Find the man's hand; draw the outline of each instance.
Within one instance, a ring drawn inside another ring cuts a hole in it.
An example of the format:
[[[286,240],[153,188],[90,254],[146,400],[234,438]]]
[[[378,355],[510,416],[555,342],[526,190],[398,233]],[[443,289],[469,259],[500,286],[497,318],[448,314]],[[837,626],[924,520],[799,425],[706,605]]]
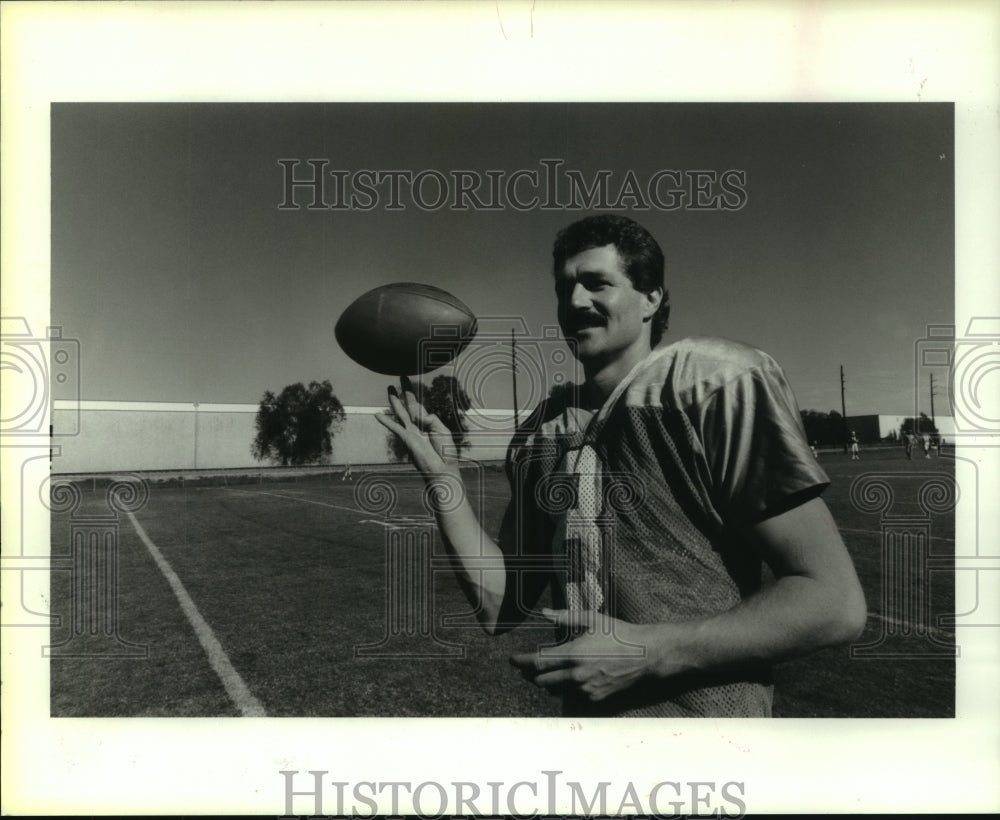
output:
[[[595,702],[631,687],[640,680],[654,674],[663,674],[663,669],[655,669],[647,641],[650,637],[646,627],[625,622],[597,612],[542,609],[542,614],[557,626],[567,628],[575,637],[567,643],[541,648],[537,652],[512,655],[510,662],[519,668],[526,679],[554,693],[575,690]]]
[[[388,389],[389,402],[396,418],[383,414],[376,414],[376,419],[384,426],[397,435],[406,446],[418,471],[426,478],[455,473],[455,467],[445,459],[448,446],[453,444],[452,433],[435,414],[427,412],[414,393],[408,379],[404,375],[401,379],[402,395],[391,385]]]

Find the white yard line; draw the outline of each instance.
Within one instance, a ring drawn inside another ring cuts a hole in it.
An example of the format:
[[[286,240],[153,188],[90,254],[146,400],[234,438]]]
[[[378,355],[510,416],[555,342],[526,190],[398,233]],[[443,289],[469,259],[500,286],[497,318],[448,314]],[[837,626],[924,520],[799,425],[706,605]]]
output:
[[[264,491],[257,491],[232,488],[220,488],[229,492],[269,496],[298,502],[311,504],[354,513],[359,514],[370,514],[366,511],[355,507],[349,507],[322,502],[289,495]],[[839,531],[876,535],[880,535],[882,531],[865,529],[839,527]],[[488,498],[500,500],[509,500],[508,496],[499,496],[485,493],[480,495],[471,495],[470,500],[477,498]],[[392,523],[369,519],[359,522],[377,524],[388,527],[395,525]],[[931,540],[935,540],[953,543],[955,539],[938,536],[931,536]]]
[[[229,492],[269,496],[274,497],[331,508],[350,512],[358,514],[369,514],[368,512],[360,509],[311,500],[295,496],[263,491],[258,491],[235,489],[229,489]]]
[[[370,512],[356,507],[349,507],[307,499],[291,495],[262,491],[247,490],[232,488],[216,488],[227,492],[261,495],[269,496],[341,510],[363,515],[370,515]],[[502,500],[509,500],[507,496],[503,496],[470,494],[470,501],[479,498],[490,498]],[[365,520],[360,523],[374,523],[386,525],[383,521]]]
[[[874,530],[854,528],[840,527],[838,525],[838,531],[844,532],[861,533],[875,535],[881,535],[882,531],[878,530]],[[943,542],[955,543],[955,539],[951,538],[930,535],[930,540],[945,541]]]
[[[879,613],[869,611],[868,617],[887,623],[910,630],[913,634],[917,631],[913,623]],[[956,636],[954,632],[948,632],[931,625],[926,625],[924,628],[928,634],[941,638],[954,640]]]
[[[232,665],[226,652],[205,620],[169,563],[144,530],[131,511],[126,513],[136,531],[160,569],[177,598],[182,610],[191,624],[199,641],[206,653],[210,664],[242,716],[249,717],[265,717],[266,712],[263,706],[251,692],[239,674]]]

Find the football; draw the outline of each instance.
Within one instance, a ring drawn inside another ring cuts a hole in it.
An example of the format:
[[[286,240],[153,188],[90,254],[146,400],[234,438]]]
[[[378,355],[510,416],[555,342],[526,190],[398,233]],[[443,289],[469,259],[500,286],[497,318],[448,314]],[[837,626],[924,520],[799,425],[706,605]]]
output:
[[[342,313],[335,326],[335,335],[338,343],[348,356],[363,367],[380,374],[398,376],[423,374],[450,363],[475,336],[477,326],[476,317],[464,303],[446,291],[430,285],[409,282],[384,285],[361,295]]]

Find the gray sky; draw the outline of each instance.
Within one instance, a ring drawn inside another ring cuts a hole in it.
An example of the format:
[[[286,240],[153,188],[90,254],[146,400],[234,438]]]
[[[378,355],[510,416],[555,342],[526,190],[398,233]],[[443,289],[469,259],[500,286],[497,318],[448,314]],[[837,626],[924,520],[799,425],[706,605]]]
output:
[[[664,248],[673,309],[669,338],[718,334],[764,348],[786,368],[802,408],[840,410],[839,366],[845,366],[848,414],[913,412],[914,345],[930,324],[953,323],[954,259],[953,109],[947,104],[792,105],[544,104],[54,104],[52,110],[52,322],[81,343],[82,399],[252,403],[292,382],[329,378],[344,405],[383,405],[387,378],[366,372],[338,350],[332,327],[345,306],[371,287],[394,281],[420,281],[446,288],[482,316],[522,316],[534,335],[556,320],[548,270],[552,238],[559,228],[591,209],[421,209],[403,192],[400,210],[390,210],[386,185],[374,209],[308,210],[311,194],[298,190],[300,209],[282,210],[284,172],[279,159],[327,159],[327,171],[441,171],[504,172],[504,181],[519,168],[544,173],[540,160],[560,160],[559,174],[577,170],[587,182],[607,170],[613,200],[631,170],[643,186],[659,169],[745,172],[745,204],[735,210],[637,209],[638,200],[621,210],[649,227]],[[485,385],[484,400],[492,406],[510,406],[509,381],[498,376]],[[934,399],[937,414],[950,412],[943,392]],[[436,183],[430,178],[422,189],[425,199],[435,199]],[[920,408],[929,410],[926,385],[921,384]],[[521,181],[522,200],[531,197],[531,182]],[[331,182],[325,199],[337,199]]]

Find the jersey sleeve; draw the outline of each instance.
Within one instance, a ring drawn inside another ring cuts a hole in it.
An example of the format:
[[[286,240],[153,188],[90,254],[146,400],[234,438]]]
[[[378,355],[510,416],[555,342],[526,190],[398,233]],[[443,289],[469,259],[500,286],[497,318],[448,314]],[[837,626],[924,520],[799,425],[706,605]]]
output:
[[[822,493],[829,484],[829,479],[816,460],[807,441],[796,401],[783,371],[769,356],[760,365],[747,369],[718,388],[698,407],[694,421],[699,428],[712,486],[713,500],[723,520],[733,524],[749,525],[786,511]]]

